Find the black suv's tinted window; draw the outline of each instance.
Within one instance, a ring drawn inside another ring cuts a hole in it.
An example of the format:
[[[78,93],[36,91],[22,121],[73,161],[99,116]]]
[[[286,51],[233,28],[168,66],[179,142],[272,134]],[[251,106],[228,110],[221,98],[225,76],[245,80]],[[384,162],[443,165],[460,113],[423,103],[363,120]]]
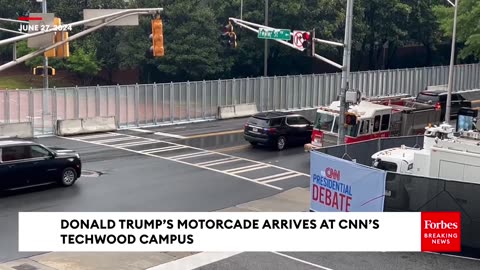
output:
[[[2,161],[11,161],[25,159],[30,158],[30,152],[29,154],[30,147],[28,146],[9,146],[7,147],[3,147],[2,150]]]
[[[305,125],[309,124],[309,121],[302,117],[295,116],[293,117],[288,117],[287,119],[287,123],[290,125]]]
[[[248,124],[256,126],[264,127],[268,127],[269,125],[269,119],[264,119],[253,117],[252,117],[248,120]]]
[[[439,102],[439,96],[437,95],[429,95],[421,93],[417,96],[416,100],[417,102],[424,103],[429,103],[434,105],[435,104],[438,102]]]
[[[45,157],[49,155],[50,153],[44,148],[39,146],[33,145],[35,146],[31,146],[31,157],[34,158]]]
[[[270,126],[280,126],[282,123],[283,118],[272,118],[274,119],[270,119]]]

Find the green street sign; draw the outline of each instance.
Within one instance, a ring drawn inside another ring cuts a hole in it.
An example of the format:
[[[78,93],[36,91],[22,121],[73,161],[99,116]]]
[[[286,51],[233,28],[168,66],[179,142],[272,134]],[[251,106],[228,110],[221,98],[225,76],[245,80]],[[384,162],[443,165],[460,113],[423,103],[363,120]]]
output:
[[[273,39],[286,40],[290,40],[291,35],[291,31],[288,29],[270,29],[260,28],[258,34],[258,38],[263,39]]]

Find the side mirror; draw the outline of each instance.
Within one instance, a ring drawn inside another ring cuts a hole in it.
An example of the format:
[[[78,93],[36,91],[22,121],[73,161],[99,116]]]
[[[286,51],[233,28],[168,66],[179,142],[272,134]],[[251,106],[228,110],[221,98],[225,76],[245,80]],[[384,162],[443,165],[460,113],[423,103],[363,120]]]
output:
[[[53,159],[57,156],[56,153],[52,152],[49,153],[49,158],[52,159]]]

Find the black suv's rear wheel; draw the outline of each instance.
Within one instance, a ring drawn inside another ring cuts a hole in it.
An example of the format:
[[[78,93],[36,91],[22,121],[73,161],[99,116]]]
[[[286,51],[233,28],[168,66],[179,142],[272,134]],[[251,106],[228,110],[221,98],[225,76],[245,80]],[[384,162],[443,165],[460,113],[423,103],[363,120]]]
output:
[[[69,167],[69,168],[64,169],[61,175],[60,184],[63,186],[70,186],[74,184],[77,178],[77,174],[75,170],[74,169]]]
[[[283,150],[285,148],[286,144],[286,138],[283,136],[279,136],[281,137],[278,137],[276,141],[275,148],[278,150]]]

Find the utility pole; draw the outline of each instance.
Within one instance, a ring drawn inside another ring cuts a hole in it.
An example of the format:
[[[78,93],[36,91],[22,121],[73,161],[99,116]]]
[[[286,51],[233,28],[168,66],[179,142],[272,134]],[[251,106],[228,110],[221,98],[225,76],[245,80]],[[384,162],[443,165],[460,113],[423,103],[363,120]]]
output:
[[[44,89],[43,94],[44,92],[43,99],[43,114],[48,116],[49,112],[49,98],[48,87],[49,89],[48,82],[48,58],[47,58],[44,53],[44,57],[43,80],[43,87]],[[46,14],[47,12],[47,4],[46,0],[42,0],[42,13]]]
[[[448,91],[446,104],[445,121],[448,124],[450,121],[451,107],[451,99],[453,84],[453,74],[454,70],[455,54],[456,31],[457,25],[457,16],[458,4],[458,0],[455,0],[455,1],[454,5],[450,0],[448,0],[449,3],[454,6],[454,14],[453,29],[452,36],[451,55],[449,71],[448,84]]]
[[[268,41],[269,40],[265,39],[264,56],[264,76],[268,76]],[[265,26],[268,26],[268,0],[265,0]]]
[[[241,0],[240,7],[240,18],[242,21],[243,17],[243,0]]]
[[[351,48],[352,23],[353,15],[353,4],[354,0],[347,0],[346,17],[345,31],[344,46],[343,63],[342,68],[342,77],[340,93],[340,103],[339,128],[338,144],[345,144],[345,130],[346,132],[345,123],[345,113],[348,112],[349,106],[346,102],[346,92],[348,91],[349,87],[350,68]]]

